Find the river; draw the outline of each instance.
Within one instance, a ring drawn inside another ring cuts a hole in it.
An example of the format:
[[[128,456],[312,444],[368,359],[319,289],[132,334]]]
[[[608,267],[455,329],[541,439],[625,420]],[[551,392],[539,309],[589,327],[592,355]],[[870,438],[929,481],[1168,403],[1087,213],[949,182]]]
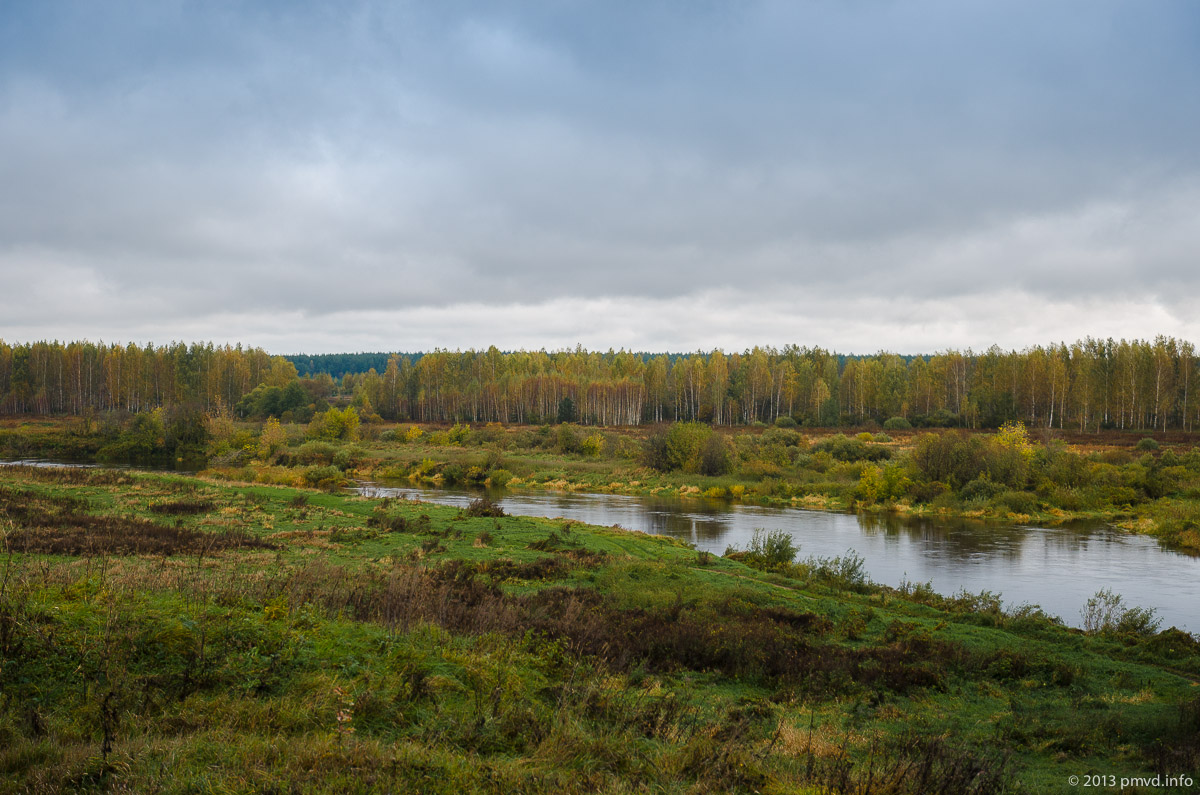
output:
[[[902,582],[929,583],[940,593],[991,591],[1002,595],[1006,606],[1034,603],[1073,626],[1082,624],[1081,611],[1089,598],[1104,587],[1122,596],[1126,605],[1154,609],[1164,628],[1171,626],[1200,633],[1200,560],[1162,547],[1153,537],[1126,534],[1098,522],[1046,528],[958,520],[848,514],[736,504],[717,500],[664,498],[582,493],[502,491],[491,493],[509,514],[574,519],[595,525],[614,526],[684,539],[700,549],[722,554],[729,545],[746,549],[756,528],[788,531],[800,548],[800,556],[834,557],[853,551],[864,559],[867,574],[874,582],[898,587]],[[394,496],[462,506],[479,496],[478,492],[365,484],[358,492],[373,497]]]

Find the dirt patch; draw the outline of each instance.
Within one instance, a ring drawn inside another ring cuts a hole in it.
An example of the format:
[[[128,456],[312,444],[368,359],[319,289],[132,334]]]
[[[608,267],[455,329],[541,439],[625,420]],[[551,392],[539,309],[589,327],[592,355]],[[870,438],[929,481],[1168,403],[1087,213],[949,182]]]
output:
[[[62,518],[58,526],[22,528],[8,534],[7,543],[13,551],[61,555],[126,554],[174,555],[208,553],[232,549],[269,549],[275,546],[243,532],[206,533],[188,528],[167,526],[144,520],[118,517],[71,516]]]
[[[16,528],[7,534],[8,548],[20,552],[71,555],[114,554],[152,554],[157,555],[194,554],[244,548],[275,548],[271,544],[241,531],[208,533],[188,528],[165,525],[135,517],[94,515],[85,512],[89,506],[86,500],[64,495],[44,495],[32,490],[0,487],[0,515],[11,520]]]

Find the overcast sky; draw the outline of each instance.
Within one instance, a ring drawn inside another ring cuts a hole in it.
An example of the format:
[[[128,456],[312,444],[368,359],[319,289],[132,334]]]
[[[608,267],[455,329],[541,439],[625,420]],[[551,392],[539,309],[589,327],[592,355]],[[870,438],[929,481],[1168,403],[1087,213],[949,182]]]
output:
[[[523,2],[241,2],[5,0],[0,5],[0,338],[240,342],[282,353],[486,347],[688,350],[796,343],[859,353],[1023,346],[1084,337],[1200,336],[1200,2],[947,0]]]

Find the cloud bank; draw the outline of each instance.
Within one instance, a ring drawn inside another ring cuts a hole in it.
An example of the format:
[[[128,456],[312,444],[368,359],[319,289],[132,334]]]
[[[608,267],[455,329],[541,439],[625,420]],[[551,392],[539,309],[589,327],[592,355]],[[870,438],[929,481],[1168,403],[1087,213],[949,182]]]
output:
[[[797,342],[857,352],[1024,345],[1085,336],[1199,336],[1189,307],[1200,292],[1200,153],[1192,139],[1200,121],[1200,10],[1188,2],[961,3],[864,0],[847,3],[263,3],[129,2],[115,6],[17,1],[0,15],[0,337],[8,339],[233,340],[284,352],[481,346],[693,349]]]

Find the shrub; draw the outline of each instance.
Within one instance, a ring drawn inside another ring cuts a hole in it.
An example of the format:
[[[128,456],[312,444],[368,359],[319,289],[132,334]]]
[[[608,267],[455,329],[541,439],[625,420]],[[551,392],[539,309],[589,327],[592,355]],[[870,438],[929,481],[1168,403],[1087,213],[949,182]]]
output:
[[[1162,621],[1154,616],[1155,610],[1137,607],[1128,608],[1124,605],[1122,597],[1109,589],[1105,588],[1089,599],[1085,607],[1081,612],[1085,631],[1091,634],[1130,634],[1140,636],[1152,635]]]
[[[605,448],[605,439],[603,435],[596,433],[585,438],[579,446],[582,453],[590,457],[597,457],[601,455]]]
[[[884,422],[883,427],[886,430],[906,430],[911,429],[912,425],[908,420],[902,417],[892,417]]]
[[[776,418],[774,425],[778,428],[794,428],[797,426],[797,422],[792,417],[784,415]]]
[[[856,495],[866,503],[871,504],[878,502],[898,499],[907,493],[911,485],[910,479],[906,476],[903,468],[894,464],[882,468],[874,465],[864,466],[856,490]]]
[[[849,550],[846,555],[829,558],[814,557],[805,562],[815,576],[827,582],[852,589],[865,587],[869,581],[865,571],[866,561],[853,550]]]
[[[893,453],[887,448],[867,443],[860,439],[852,439],[840,433],[822,440],[814,446],[814,450],[828,452],[835,459],[846,462],[871,461],[879,461],[889,459]]]
[[[1136,450],[1141,451],[1147,451],[1151,452],[1156,451],[1160,448],[1159,444],[1154,438],[1146,437],[1138,441],[1135,447]]]
[[[643,463],[660,471],[682,470],[689,472],[699,472],[701,464],[701,453],[706,443],[713,434],[712,428],[706,424],[691,422],[676,422],[665,431],[660,431],[652,434],[647,439],[643,449]]]
[[[747,479],[756,480],[760,481],[767,478],[778,478],[782,473],[782,469],[779,465],[772,462],[757,460],[752,460],[741,465],[740,470],[741,476]]]
[[[505,513],[500,505],[485,495],[472,501],[464,511],[464,515],[468,517],[505,517]]]
[[[790,534],[782,530],[766,530],[758,527],[754,532],[747,552],[733,555],[736,559],[740,559],[749,565],[759,568],[773,568],[792,563],[799,552],[799,548]]]
[[[340,485],[345,482],[345,478],[340,470],[333,466],[316,466],[307,468],[304,473],[304,478],[306,482],[313,486],[326,487]]]
[[[336,451],[335,447],[327,442],[317,441],[311,441],[303,444],[296,450],[294,457],[297,462],[304,465],[323,464],[331,464]]]
[[[959,497],[965,501],[987,501],[1005,492],[1005,487],[1001,484],[993,482],[988,476],[984,475],[967,482],[959,491]]]
[[[570,424],[564,424],[558,425],[556,437],[556,447],[559,452],[564,453],[576,453],[581,451],[581,441],[576,427]]]
[[[314,416],[308,427],[308,435],[313,438],[328,440],[356,440],[359,436],[360,417],[354,407],[348,406],[342,409],[331,408]]]
[[[952,487],[960,487],[981,476],[987,471],[987,452],[981,439],[956,431],[948,431],[940,433],[925,433],[919,437],[909,459],[925,481],[943,481]]]
[[[1027,492],[1008,490],[999,496],[996,502],[1013,513],[1020,514],[1031,514],[1037,511],[1037,503],[1033,496]]]
[[[332,461],[333,465],[343,470],[357,466],[363,461],[363,451],[357,447],[342,447],[334,453]]]
[[[929,503],[933,502],[941,496],[950,492],[949,488],[946,484],[939,481],[931,482],[915,482],[910,485],[909,494],[915,502],[924,503]]]
[[[805,437],[797,431],[783,428],[773,428],[765,431],[758,439],[759,445],[774,445],[787,447],[806,448],[806,443]],[[752,441],[755,437],[745,436]]]
[[[728,443],[722,435],[715,433],[711,433],[704,442],[699,454],[699,473],[709,476],[719,476],[731,471],[731,457]]]
[[[489,471],[487,475],[487,481],[491,486],[498,487],[504,486],[513,479],[513,474],[509,470],[502,468],[497,468]]]

